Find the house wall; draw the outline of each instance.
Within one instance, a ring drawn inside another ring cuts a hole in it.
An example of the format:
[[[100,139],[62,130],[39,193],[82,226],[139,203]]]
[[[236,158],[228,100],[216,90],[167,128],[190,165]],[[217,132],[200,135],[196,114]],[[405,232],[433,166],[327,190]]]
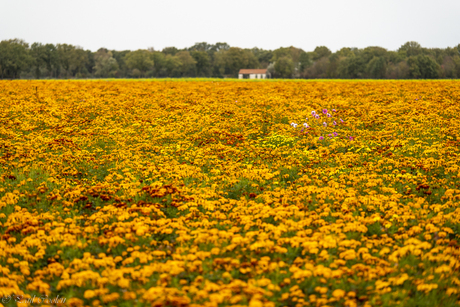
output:
[[[249,79],[266,79],[267,77],[267,75],[265,74],[249,74]],[[244,79],[244,75],[243,74],[239,74],[238,77],[238,79]]]
[[[264,74],[250,74],[250,79],[266,79],[266,75]]]

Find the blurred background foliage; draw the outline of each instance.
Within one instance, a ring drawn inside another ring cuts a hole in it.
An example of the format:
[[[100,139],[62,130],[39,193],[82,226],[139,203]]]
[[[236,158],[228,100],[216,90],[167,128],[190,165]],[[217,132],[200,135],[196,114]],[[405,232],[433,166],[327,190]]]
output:
[[[266,68],[273,78],[303,78],[312,79],[316,78],[365,79],[415,79],[460,78],[460,44],[454,47],[443,48],[425,48],[413,41],[405,43],[396,51],[390,51],[381,47],[369,47],[362,49],[345,47],[334,53],[325,46],[319,46],[309,53],[297,47],[282,47],[275,50],[266,50],[258,48],[246,49],[231,46],[226,43],[209,44],[205,42],[197,43],[189,48],[179,49],[175,47],[167,47],[160,51],[153,48],[146,49],[117,51],[101,48],[95,52],[67,44],[50,44],[34,43],[30,45],[22,40],[12,39],[0,41],[0,79],[57,79],[80,78],[160,78],[203,77],[234,78],[238,76],[238,70],[246,68]]]

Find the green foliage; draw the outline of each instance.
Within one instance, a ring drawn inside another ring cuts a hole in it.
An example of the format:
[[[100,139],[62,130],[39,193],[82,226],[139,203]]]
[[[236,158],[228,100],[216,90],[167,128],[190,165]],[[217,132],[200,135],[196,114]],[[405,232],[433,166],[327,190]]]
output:
[[[243,68],[257,68],[258,64],[257,58],[250,51],[234,47],[232,47],[227,50],[221,51],[222,55],[221,62],[224,66],[225,72],[228,75],[237,76],[239,70]]]
[[[227,193],[227,197],[233,199],[239,199],[244,196],[249,197],[251,197],[250,193],[254,193],[258,191],[252,186],[253,183],[248,179],[244,178],[239,181],[228,188]]]
[[[57,47],[58,56],[60,65],[62,68],[64,72],[64,76],[67,77],[70,71],[71,66],[76,59],[77,59],[76,54],[74,54],[75,48],[74,46],[67,44],[58,44]]]
[[[194,50],[190,52],[191,57],[192,56],[195,61],[196,72],[196,76],[200,77],[204,77],[212,75],[211,74],[211,61],[210,57],[206,51],[202,51]]]
[[[1,78],[18,78],[20,71],[24,69],[29,65],[30,59],[28,53],[28,44],[21,40],[13,39],[14,40],[0,41],[0,74]]]
[[[364,68],[362,64],[362,60],[360,57],[354,56],[350,56],[340,62],[338,69],[338,71],[339,77],[344,78],[359,78],[363,77],[363,72]]]
[[[385,77],[386,69],[386,61],[384,57],[378,56],[374,56],[374,58],[369,62],[367,66],[367,70],[368,74],[371,78],[382,79]]]
[[[437,62],[429,56],[425,55],[418,55],[417,57],[418,65],[420,69],[421,77],[425,79],[433,79],[438,77],[439,64],[435,63]]]
[[[317,46],[314,51],[313,56],[312,56],[315,61],[320,59],[324,57],[328,57],[332,52],[325,46]]]
[[[96,53],[94,57],[95,62],[94,71],[94,75],[97,77],[115,77],[119,67],[117,61],[113,57],[111,52],[104,48],[100,48]]]
[[[279,77],[286,78],[291,78],[294,71],[294,63],[292,59],[291,58],[287,56],[283,56],[277,60],[274,67],[276,72]]]
[[[179,49],[175,47],[167,47],[160,51],[156,51],[152,48],[133,51],[128,50],[118,51],[101,48],[96,53],[68,44],[50,44],[34,43],[30,46],[22,40],[13,39],[0,41],[0,78],[127,78],[151,78],[218,77],[237,77],[240,69],[266,68],[272,78],[337,78],[412,79],[458,78],[460,74],[460,45],[446,48],[423,48],[419,43],[412,41],[405,43],[396,51],[389,51],[382,47],[372,46],[362,49],[345,47],[334,53],[325,46],[319,46],[310,52],[291,46],[268,51],[260,48],[244,49],[230,46],[226,43],[209,44],[205,42],[197,43],[189,48]]]
[[[401,46],[398,50],[398,52],[403,53],[405,53],[407,57],[414,56],[415,56],[421,53],[422,49],[420,44],[416,42],[412,41],[410,41]]]
[[[192,57],[188,51],[180,51],[174,55],[178,58],[181,64],[180,67],[181,76],[195,76],[196,74],[196,60]]]
[[[151,58],[149,51],[140,49],[126,54],[125,59],[127,67],[132,70],[137,69],[142,77],[145,75],[146,71],[152,68],[154,64],[153,60]]]
[[[432,79],[438,77],[439,66],[434,59],[429,56],[420,54],[421,55],[413,56],[409,57],[408,62],[411,77],[414,78]]]

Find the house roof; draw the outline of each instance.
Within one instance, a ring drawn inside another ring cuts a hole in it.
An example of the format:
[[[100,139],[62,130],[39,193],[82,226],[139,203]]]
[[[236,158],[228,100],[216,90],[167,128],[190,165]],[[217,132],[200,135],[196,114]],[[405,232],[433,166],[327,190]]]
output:
[[[268,69],[240,69],[239,74],[266,74],[267,70]]]

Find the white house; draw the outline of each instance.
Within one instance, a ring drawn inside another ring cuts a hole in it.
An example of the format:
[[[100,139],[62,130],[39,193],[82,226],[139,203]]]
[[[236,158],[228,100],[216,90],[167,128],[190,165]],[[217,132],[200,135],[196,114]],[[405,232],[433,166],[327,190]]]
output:
[[[239,74],[239,79],[265,79],[269,77],[269,76],[267,73],[267,69],[240,69]]]

